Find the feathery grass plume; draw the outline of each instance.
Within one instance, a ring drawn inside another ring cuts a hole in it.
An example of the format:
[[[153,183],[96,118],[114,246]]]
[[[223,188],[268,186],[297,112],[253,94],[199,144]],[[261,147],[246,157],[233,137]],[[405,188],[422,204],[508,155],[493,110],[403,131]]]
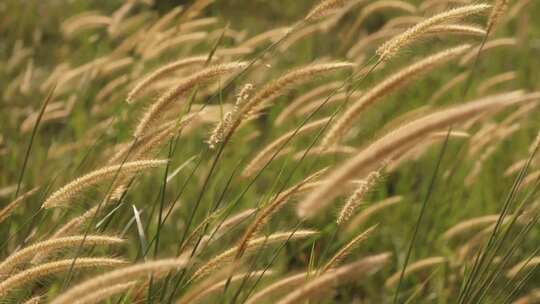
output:
[[[497,134],[494,138],[494,143],[484,149],[480,155],[475,157],[477,157],[472,169],[469,173],[465,178],[464,182],[465,186],[470,187],[473,183],[478,175],[480,174],[484,164],[497,150],[497,149],[502,142],[514,133],[518,131],[522,127],[518,124],[515,124],[506,128],[503,125],[498,127],[502,129],[497,130]]]
[[[181,258],[177,259],[165,259],[146,262],[121,268],[95,276],[69,289],[56,298],[51,301],[51,304],[65,304],[74,303],[77,299],[94,291],[112,286],[118,284],[129,282],[141,277],[154,274],[159,274],[184,268],[187,264],[186,260]]]
[[[335,94],[329,97],[323,97],[312,101],[307,104],[296,111],[294,115],[296,117],[304,117],[308,115],[318,109],[322,107],[329,107],[334,104],[343,102],[347,100],[352,100],[360,98],[363,94],[363,92],[358,90],[353,91],[355,92],[349,93],[343,92]]]
[[[203,251],[206,247],[220,239],[221,237],[235,228],[238,228],[245,220],[256,212],[256,209],[247,209],[226,219],[221,223],[220,223],[210,232],[204,235],[200,240],[199,245],[196,249],[194,256],[196,256]],[[200,227],[196,227],[184,243],[186,244],[182,247],[186,247],[196,235],[196,230]],[[193,248],[188,248],[182,251],[184,253],[193,251]],[[205,224],[203,225],[201,224],[207,220],[198,225],[203,229]]]
[[[239,110],[237,117],[233,122],[227,135],[229,138],[243,120],[247,119],[270,105],[273,100],[285,92],[284,91],[296,85],[302,84],[321,74],[323,74],[340,69],[353,67],[354,63],[344,62],[334,62],[330,63],[317,63],[291,71],[276,80],[271,82],[247,100]]]
[[[15,209],[27,198],[31,196],[35,193],[36,193],[39,188],[40,187],[36,187],[19,196],[14,200],[1,209],[0,210],[0,223],[1,223],[12,214]]]
[[[364,223],[376,213],[388,207],[393,206],[397,204],[403,200],[403,196],[393,196],[375,203],[368,207],[363,210],[351,220],[350,220],[346,230],[347,233],[349,233]]]
[[[44,297],[40,296],[37,296],[33,297],[25,301],[23,304],[39,304],[41,300]]]
[[[167,27],[171,25],[175,19],[179,17],[179,16],[184,10],[183,6],[180,5],[173,8],[168,12],[161,17],[155,22],[153,24],[148,30],[147,32],[149,35],[157,33],[164,31]]]
[[[259,280],[260,277],[264,277],[272,275],[274,273],[270,270],[263,270],[261,271],[255,271],[238,274],[224,279],[209,285],[204,286],[204,285],[188,293],[176,302],[176,304],[182,304],[195,303],[199,302],[204,298],[212,294],[222,290],[227,284],[231,284],[241,280],[250,279],[254,279]]]
[[[111,17],[111,22],[108,27],[107,31],[110,37],[112,38],[116,37],[117,30],[119,25],[127,16],[134,7],[135,6],[135,2],[126,2],[116,10],[114,12]]]
[[[358,17],[356,17],[355,21],[348,29],[348,33],[345,39],[345,45],[349,45],[354,38],[357,33],[358,29],[360,29],[364,21],[373,14],[379,11],[383,10],[392,9],[402,11],[407,13],[414,14],[417,10],[415,6],[409,3],[399,0],[379,0],[381,1],[376,1],[365,6],[361,11]]]
[[[180,121],[175,120],[167,122],[158,127],[154,130],[146,134],[133,143],[132,142],[124,143],[121,147],[108,161],[109,164],[118,164],[127,161],[136,160],[140,160],[144,158],[151,157],[151,153],[159,148],[172,137],[180,132],[185,127],[198,118],[199,113],[185,115]]]
[[[505,18],[507,20],[511,20],[516,18],[529,3],[531,3],[531,0],[518,0],[510,9],[508,12],[508,13]]]
[[[263,148],[260,152],[256,154],[246,166],[242,173],[242,177],[247,177],[251,176],[266,165],[269,160],[271,159],[273,154],[282,146],[294,137],[297,137],[303,134],[316,130],[321,127],[328,123],[331,117],[327,117],[312,122],[304,125],[301,128],[292,130],[284,134]]]
[[[138,82],[128,94],[126,101],[129,105],[130,104],[134,103],[137,96],[147,88],[153,82],[164,76],[184,67],[203,63],[207,61],[208,56],[194,56],[182,59],[172,62],[161,67],[151,73]]]
[[[470,137],[468,133],[462,132],[455,132],[453,131],[449,133],[444,131],[440,132],[435,132],[429,135],[421,142],[410,145],[405,145],[398,150],[395,154],[396,155],[387,166],[387,171],[392,172],[396,170],[400,165],[407,161],[418,161],[428,150],[430,148],[437,143],[444,142],[446,138],[451,139],[461,139]]]
[[[488,34],[491,34],[497,25],[501,18],[504,12],[507,8],[509,0],[495,0],[495,2],[493,6],[487,22],[486,28]]]
[[[322,0],[320,3],[311,9],[304,19],[305,22],[311,22],[328,16],[337,10],[344,7],[346,3],[351,0]]]
[[[488,97],[444,110],[436,112],[411,122],[391,132],[377,140],[332,172],[324,185],[314,191],[303,201],[297,206],[297,213],[301,218],[312,217],[326,206],[331,203],[332,199],[341,194],[344,189],[339,187],[351,179],[366,174],[382,161],[389,158],[397,150],[404,145],[419,140],[425,135],[456,123],[461,122],[496,108],[502,108],[530,101],[530,96],[524,95],[520,92],[512,92]]]
[[[381,29],[403,28],[407,28],[425,20],[425,18],[420,16],[416,16],[406,15],[404,16],[398,16],[389,20],[385,23]]]
[[[350,252],[364,240],[370,236],[375,229],[376,229],[377,225],[375,225],[370,227],[361,233],[359,234],[339,250],[321,269],[320,273],[324,273],[336,267],[343,260],[348,256]]]
[[[98,72],[100,77],[102,77],[110,75],[127,67],[128,67],[134,63],[134,61],[133,57],[129,56],[126,57],[118,59],[112,59],[108,61],[105,65],[101,66]],[[121,75],[124,76],[126,75]]]
[[[432,95],[430,99],[429,104],[432,104],[436,102],[440,99],[447,93],[449,92],[455,87],[466,80],[469,76],[469,72],[464,72],[457,75],[448,81],[435,91]]]
[[[485,4],[475,4],[473,5],[463,6],[449,10],[431,17],[421,22],[410,28],[401,34],[396,36],[383,44],[377,49],[376,53],[379,57],[379,60],[383,62],[392,58],[403,48],[409,45],[425,34],[428,31],[435,26],[461,19],[467,16],[484,12],[492,6]]]
[[[442,236],[442,240],[448,241],[458,236],[471,231],[477,228],[481,228],[494,223],[498,220],[499,216],[500,215],[495,214],[491,215],[488,215],[477,217],[467,220],[461,222],[453,226],[444,232]]]
[[[500,84],[514,80],[517,78],[517,74],[514,70],[509,72],[501,73],[487,79],[478,85],[477,90],[479,96],[483,95],[487,92],[492,88],[500,85]]]
[[[308,282],[290,292],[276,303],[281,304],[289,304],[296,303],[313,298],[325,290],[332,289],[345,282],[357,279],[362,279],[377,271],[388,262],[390,256],[389,252],[377,255],[369,256],[360,260],[340,267],[327,272]]]
[[[249,242],[246,247],[246,251],[251,252],[262,246],[289,240],[296,240],[306,238],[308,238],[317,234],[317,232],[312,230],[299,230],[297,231],[277,232],[267,236],[257,238],[250,241]],[[238,251],[239,246],[235,246],[218,255],[213,258],[197,269],[190,279],[191,282],[209,274],[217,269],[226,265],[232,261]]]
[[[483,53],[487,51],[495,48],[504,47],[511,47],[517,45],[517,40],[514,38],[508,37],[506,38],[500,38],[488,41],[481,49],[479,46],[470,50],[467,54],[462,57],[459,63],[461,66],[465,66],[469,64],[473,59],[475,59],[479,52]]]
[[[265,298],[272,295],[289,291],[306,282],[310,276],[310,272],[302,272],[297,274],[291,275],[281,279],[267,286],[250,297],[246,300],[245,304],[255,304],[260,303]]]
[[[406,267],[404,273],[404,277],[423,270],[442,264],[446,263],[448,261],[447,258],[440,256],[431,257],[420,260],[413,263]],[[400,279],[401,271],[397,271],[399,272],[394,273],[391,277],[386,280],[385,285],[387,288],[391,288],[397,284]]]
[[[294,44],[302,39],[310,36],[322,31],[321,23],[314,23],[316,24],[309,25],[301,29],[295,31],[289,35],[284,40],[280,42],[279,48],[280,52],[285,52],[291,48],[292,48]]]
[[[100,303],[105,300],[117,294],[128,291],[130,289],[136,286],[138,282],[136,281],[131,281],[131,282],[115,284],[105,287],[99,289],[93,290],[83,296],[78,298],[71,303],[73,304],[89,304]]]
[[[34,244],[21,249],[10,255],[0,263],[0,276],[8,273],[18,265],[27,261],[38,253],[43,254],[49,254],[60,249],[79,246],[83,244],[87,246],[117,244],[124,242],[123,239],[111,236],[103,236],[89,235],[87,236],[76,236],[52,239],[50,239],[40,242]]]
[[[465,24],[450,24],[444,25],[434,26],[427,31],[426,34],[457,34],[462,35],[479,36],[481,37],[486,35],[486,30],[478,26]]]
[[[165,54],[169,51],[177,48],[181,45],[190,44],[195,44],[198,42],[204,41],[207,37],[209,33],[202,31],[200,32],[195,32],[184,34],[180,34],[172,37],[160,43],[156,43],[155,45],[150,45],[143,50],[142,54],[143,60],[147,61],[152,60],[160,56]]]
[[[51,239],[60,237],[68,235],[79,229],[84,223],[95,215],[98,210],[99,204],[89,209],[79,216],[72,219],[68,222],[60,227],[51,237]],[[108,200],[103,201],[106,203]]]
[[[314,77],[337,70],[354,67],[355,63],[345,62],[332,62],[328,63],[316,63],[290,71],[284,75],[268,84],[250,98],[241,109],[241,113],[247,116],[256,113],[260,110],[268,107],[273,100],[283,94],[286,90],[290,89],[294,86],[302,84],[313,79]]]
[[[493,233],[498,223],[493,223],[475,234],[462,246],[458,250],[458,256],[461,261],[465,261],[469,256],[470,253],[472,253],[473,249],[482,245],[482,243],[489,235]],[[500,225],[505,225],[510,224],[514,215],[510,214],[503,218]],[[522,225],[523,223],[523,214],[515,223]]]
[[[531,154],[536,150],[539,148],[540,144],[540,131],[539,131],[533,142],[531,144],[528,151],[529,153],[530,154]]]
[[[517,189],[523,189],[529,185],[532,184],[537,181],[537,180],[540,176],[540,170],[535,170],[535,171],[528,173],[524,179],[523,180],[519,188]]]
[[[311,149],[307,150],[303,150],[296,153],[293,157],[294,160],[299,160],[305,157],[339,154],[351,155],[357,152],[358,150],[357,148],[349,146],[333,146],[327,149],[320,147],[315,147]]]
[[[77,32],[88,29],[103,27],[107,27],[111,22],[111,17],[102,15],[95,11],[87,11],[89,12],[82,13],[69,18],[62,23],[61,28],[65,36],[69,38],[74,37]]]
[[[42,208],[51,208],[59,206],[65,206],[72,199],[84,190],[103,181],[103,180],[112,178],[118,174],[135,173],[140,171],[165,165],[169,160],[155,160],[142,160],[127,162],[123,164],[105,167],[91,172],[74,180],[58,190],[48,197],[42,205]]]
[[[347,109],[336,121],[327,132],[322,141],[321,146],[328,147],[339,142],[340,138],[342,138],[348,130],[356,117],[364,111],[369,106],[382,97],[408,84],[417,77],[421,75],[429,72],[441,65],[462,54],[470,48],[470,45],[465,44],[454,48],[448,49],[425,58],[407,67],[392,75],[366,92],[360,99],[352,103]]]
[[[284,107],[274,121],[274,125],[276,126],[280,125],[303,105],[309,101],[313,99],[324,95],[338,89],[342,86],[341,82],[335,81],[320,85],[309,91],[301,95],[295,99],[290,103]]]
[[[325,168],[310,175],[295,185],[284,191],[278,194],[265,206],[258,213],[256,217],[251,224],[247,228],[244,233],[238,246],[238,250],[236,255],[236,259],[241,257],[249,245],[251,239],[270,219],[275,213],[289,201],[292,196],[304,190],[304,189],[308,184],[322,175],[327,170]]]
[[[126,84],[129,80],[129,79],[128,75],[123,75],[119,77],[118,77],[111,81],[106,85],[97,93],[96,97],[96,101],[99,102],[103,102],[106,98],[111,96],[114,92],[122,89],[122,86]]]
[[[240,46],[241,47],[251,48],[255,48],[264,42],[268,41],[275,42],[291,31],[291,27],[280,27],[273,29],[269,30],[256,35],[244,41]]]
[[[118,266],[127,263],[123,260],[111,258],[86,258],[80,257],[75,260],[75,264],[73,259],[67,259],[55,261],[39,265],[17,273],[0,282],[0,296],[4,296],[17,288],[30,282],[38,280],[43,277],[55,274],[73,269],[77,270],[87,268],[110,267]]]
[[[527,268],[533,268],[538,267],[536,266],[540,264],[540,256],[535,256],[526,259],[520,262],[511,268],[506,274],[507,277],[511,279],[515,278],[519,273],[523,271]]]
[[[226,113],[223,119],[216,125],[209,138],[207,142],[211,149],[215,149],[219,143],[223,142],[225,138],[226,134],[228,134],[231,128],[233,123],[238,117],[240,109],[245,103],[249,98],[253,89],[253,85],[248,83],[239,91],[237,95],[235,104],[232,110]]]
[[[345,204],[341,209],[338,217],[336,221],[337,225],[342,225],[347,222],[357,208],[361,203],[367,193],[380,181],[381,177],[381,171],[385,168],[384,164],[379,170],[376,170],[369,173],[365,180],[361,180],[354,192],[350,195]]]
[[[162,95],[150,107],[144,114],[136,128],[134,134],[135,137],[140,137],[150,130],[154,121],[159,119],[160,115],[165,112],[172,103],[187,92],[192,88],[218,76],[236,71],[248,65],[244,62],[232,62],[228,63],[211,66],[186,78],[181,80],[179,84],[167,91]]]
[[[537,303],[540,299],[540,288],[535,288],[537,289],[534,289],[529,293],[519,298],[513,302],[511,303],[514,304],[526,304]]]
[[[514,163],[509,167],[506,169],[503,175],[506,177],[508,177],[518,172],[524,167],[527,165],[528,159],[526,158],[524,158]]]

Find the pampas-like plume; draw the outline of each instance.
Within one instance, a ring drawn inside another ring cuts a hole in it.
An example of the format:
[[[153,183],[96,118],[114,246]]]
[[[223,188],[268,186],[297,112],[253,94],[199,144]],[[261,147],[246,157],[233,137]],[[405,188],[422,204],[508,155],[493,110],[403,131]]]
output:
[[[124,292],[137,285],[138,281],[130,281],[132,282],[122,283],[116,284],[92,291],[85,295],[71,302],[71,304],[88,304],[99,303],[119,293]]]
[[[326,63],[314,64],[291,71],[274,81],[264,87],[245,103],[245,105],[241,108],[242,118],[246,118],[264,108],[269,106],[270,102],[285,92],[285,91],[293,86],[302,84],[310,80],[319,75],[330,72],[335,70],[354,67],[355,64],[348,62],[333,62],[331,63]]]
[[[56,239],[68,235],[81,228],[84,222],[93,217],[98,209],[99,205],[96,205],[86,211],[81,215],[72,219],[68,222],[60,227],[49,239]],[[38,264],[45,259],[48,255],[44,252],[38,252],[31,261],[32,264]],[[110,202],[110,200],[103,200],[104,203]]]
[[[345,232],[350,232],[364,223],[370,218],[371,218],[373,214],[388,207],[393,206],[401,202],[403,198],[400,196],[393,196],[388,198],[381,201],[375,203],[363,210],[350,221],[348,226]]]
[[[464,35],[479,36],[483,36],[488,32],[484,29],[474,25],[460,24],[451,24],[445,25],[441,25],[435,26],[426,32],[426,34],[457,34]]]
[[[470,45],[463,45],[440,52],[421,60],[399,71],[383,81],[368,91],[358,100],[353,103],[337,120],[328,131],[322,141],[321,145],[326,148],[336,143],[343,137],[356,117],[377,100],[386,95],[411,82],[416,77],[429,72],[437,67],[462,54],[470,48]]]
[[[41,299],[42,299],[42,296],[37,296],[33,297],[25,301],[23,304],[39,304]]]
[[[516,276],[526,268],[531,268],[535,267],[540,264],[540,256],[536,256],[534,257],[525,259],[514,266],[506,273],[507,277],[511,279],[515,278]]]
[[[442,236],[442,239],[447,241],[463,233],[468,232],[476,228],[480,228],[485,226],[496,222],[500,216],[495,214],[493,215],[489,215],[478,217],[463,221],[453,226],[444,232]]]
[[[383,10],[389,9],[393,9],[413,14],[417,11],[416,7],[410,3],[398,0],[379,0],[381,1],[376,1],[365,6],[362,10],[360,14],[356,19],[354,23],[350,26],[348,30],[348,34],[345,39],[347,45],[351,42],[364,21],[370,16],[376,12]]]
[[[444,257],[436,256],[438,257],[432,257],[420,260],[416,262],[411,264],[405,269],[404,273],[404,277],[416,272],[441,264],[446,263],[447,259]],[[401,275],[401,271],[397,271],[399,272],[394,273],[391,277],[386,280],[385,285],[387,288],[391,288],[397,284],[400,279]]]
[[[487,27],[487,34],[491,34],[497,25],[501,18],[508,5],[509,0],[496,0],[494,4],[487,22],[486,29]]]
[[[84,190],[106,179],[112,178],[118,174],[135,173],[140,171],[165,165],[169,161],[165,160],[141,160],[139,161],[127,162],[123,164],[105,167],[91,172],[74,180],[58,190],[46,199],[41,208],[50,208],[65,205],[74,197]]]
[[[241,107],[239,107],[233,118],[231,123],[228,124],[227,132],[221,137],[226,138],[230,138],[241,123],[254,116],[263,109],[269,106],[273,100],[282,94],[288,89],[295,85],[298,85],[306,82],[318,75],[326,73],[334,70],[353,67],[354,64],[346,62],[335,62],[333,63],[329,63],[315,64],[294,70],[277,79],[264,87],[252,97],[245,101]]]
[[[160,126],[151,132],[146,134],[134,142],[123,143],[121,147],[108,161],[109,164],[117,164],[129,160],[140,160],[144,158],[150,157],[151,152],[159,148],[168,140],[193,121],[198,118],[199,113],[185,115],[180,121],[176,120],[167,122]]]
[[[133,88],[128,94],[126,101],[129,105],[130,104],[134,103],[136,97],[142,92],[153,82],[160,78],[181,68],[192,65],[204,63],[207,60],[208,56],[194,56],[172,62],[156,70],[148,75],[136,84]]]
[[[256,271],[238,274],[226,279],[210,285],[202,286],[188,293],[176,302],[176,304],[185,304],[194,303],[198,302],[205,297],[209,296],[211,294],[221,290],[228,284],[234,283],[240,280],[249,279],[253,278],[259,280],[259,278],[269,276],[273,274],[273,272],[269,270],[264,271]]]
[[[298,205],[297,212],[300,217],[311,217],[331,203],[331,200],[342,193],[344,189],[340,186],[348,182],[351,178],[360,177],[371,170],[383,160],[388,158],[396,151],[408,143],[421,139],[425,135],[456,123],[464,121],[484,112],[498,108],[502,108],[530,100],[528,96],[518,92],[512,92],[488,97],[434,113],[411,122],[389,133],[373,143],[333,172],[329,176],[326,183],[314,191],[303,201]]]
[[[332,82],[318,86],[312,90],[300,96],[286,106],[279,114],[274,121],[274,125],[278,126],[282,124],[285,120],[298,110],[302,105],[310,100],[324,95],[338,89],[342,86],[341,82],[337,81]]]
[[[333,268],[341,262],[357,245],[371,235],[371,234],[375,229],[378,225],[374,225],[358,235],[349,242],[338,251],[321,269],[321,273],[324,273]]]
[[[461,66],[465,66],[471,62],[480,52],[484,53],[485,52],[492,49],[502,47],[512,47],[517,45],[517,38],[500,38],[498,39],[491,40],[481,47],[479,46],[471,50],[465,55],[461,59],[459,63]]]
[[[4,296],[15,289],[25,284],[39,279],[46,276],[66,271],[72,268],[75,269],[94,268],[101,267],[113,267],[127,263],[122,260],[111,258],[77,258],[74,263],[74,259],[66,259],[42,264],[17,273],[0,282],[0,296]]]
[[[101,15],[96,12],[86,12],[72,17],[64,21],[61,26],[63,34],[69,37],[74,37],[77,32],[87,29],[95,28],[100,27],[104,27],[108,26],[111,22],[111,17]]]
[[[514,70],[509,72],[501,73],[487,79],[478,85],[477,90],[479,96],[484,95],[489,90],[494,87],[498,87],[501,84],[510,81],[514,80],[517,78],[517,74]]]
[[[164,273],[170,271],[176,270],[185,267],[187,263],[185,259],[162,259],[129,266],[111,271],[91,278],[77,285],[66,291],[52,301],[51,304],[68,304],[75,303],[76,300],[94,291],[112,286],[118,284],[132,281],[140,277],[148,275]]]
[[[276,195],[271,202],[261,210],[259,212],[253,222],[246,230],[239,244],[236,258],[240,258],[248,246],[252,237],[257,233],[282,206],[288,202],[291,197],[301,191],[312,181],[317,178],[327,170],[323,169],[309,176],[290,188]]]
[[[308,238],[318,233],[312,230],[300,230],[298,231],[277,232],[267,237],[266,236],[251,240],[246,246],[246,251],[253,251],[261,246],[289,240],[296,240],[304,238]],[[218,267],[222,267],[232,260],[239,249],[239,246],[235,246],[227,250],[213,258],[195,271],[195,272],[190,280],[193,281],[205,276],[217,269]]]
[[[292,138],[296,136],[297,137],[303,134],[317,129],[325,125],[331,119],[328,117],[307,124],[296,130],[296,129],[288,132],[281,136],[265,147],[247,164],[242,174],[243,177],[249,177],[262,168],[263,168],[272,157],[272,156],[278,149]]]
[[[529,153],[530,154],[531,154],[536,150],[539,148],[540,144],[540,131],[539,131],[533,142],[531,144],[528,151]]]
[[[336,221],[337,225],[341,225],[348,221],[365,196],[374,186],[381,178],[381,170],[377,170],[369,173],[365,180],[360,181],[360,183],[357,188],[353,193],[347,200],[345,204],[340,211],[339,215]]]
[[[473,5],[464,6],[452,9],[434,16],[421,22],[395,37],[386,42],[378,48],[376,52],[380,61],[385,61],[390,59],[396,55],[401,49],[411,44],[428,31],[435,26],[452,21],[455,21],[463,18],[467,16],[480,13],[490,8],[490,5],[484,4],[475,4]]]
[[[469,72],[464,72],[457,75],[448,81],[435,91],[430,99],[429,103],[432,104],[436,102],[437,101],[448,92],[449,92],[455,87],[466,80],[469,76]]]
[[[304,19],[307,23],[313,21],[326,17],[331,14],[336,10],[341,8],[345,6],[345,4],[350,0],[322,0],[319,4],[312,8],[312,10],[308,13]]]
[[[245,304],[254,304],[261,303],[261,300],[268,296],[283,292],[288,291],[306,282],[310,275],[308,272],[304,272],[292,275],[291,275],[269,285],[263,289],[253,295],[246,300]]]
[[[38,253],[43,254],[49,254],[54,251],[68,247],[75,247],[83,244],[87,246],[97,245],[118,244],[124,242],[123,239],[111,236],[99,236],[89,235],[87,236],[76,236],[52,239],[46,240],[26,247],[12,254],[3,260],[0,264],[0,275],[6,274],[18,265],[23,263],[34,256]]]
[[[167,91],[162,95],[150,107],[144,114],[141,120],[137,126],[134,133],[134,137],[140,137],[146,133],[151,129],[152,125],[168,108],[173,102],[186,93],[192,88],[209,80],[215,77],[238,70],[248,65],[244,62],[233,62],[216,65],[206,68],[199,72],[193,75],[181,80],[179,84]]]
[[[207,142],[210,148],[213,149],[220,143],[224,140],[226,135],[229,131],[232,126],[233,122],[237,119],[240,109],[249,98],[253,88],[253,84],[247,84],[238,92],[235,104],[233,110],[225,114],[223,120],[218,123],[212,132],[208,141]]]
[[[328,290],[348,281],[359,278],[364,278],[381,268],[385,264],[386,264],[390,256],[390,253],[377,254],[379,255],[370,256],[328,272],[306,283],[302,286],[292,291],[286,296],[281,299],[277,304],[288,304],[299,303],[305,300],[312,298],[324,290]]]
[[[13,211],[27,198],[35,193],[35,192],[40,188],[36,187],[19,196],[14,200],[6,206],[4,208],[0,209],[0,223],[1,223],[12,214]]]

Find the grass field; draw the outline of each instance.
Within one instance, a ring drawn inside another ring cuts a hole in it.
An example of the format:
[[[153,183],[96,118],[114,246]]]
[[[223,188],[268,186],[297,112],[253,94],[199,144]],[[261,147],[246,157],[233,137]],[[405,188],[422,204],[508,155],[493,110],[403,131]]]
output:
[[[520,303],[540,303],[539,157],[540,47],[540,2],[533,0],[383,0],[265,1],[261,0],[123,1],[30,1],[3,0],[0,11],[0,303]]]

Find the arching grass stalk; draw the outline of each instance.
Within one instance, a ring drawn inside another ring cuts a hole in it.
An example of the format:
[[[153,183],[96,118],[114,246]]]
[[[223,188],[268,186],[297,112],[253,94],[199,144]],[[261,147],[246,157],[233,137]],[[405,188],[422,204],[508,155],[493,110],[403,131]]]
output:
[[[504,219],[508,213],[511,205],[523,180],[527,173],[538,147],[530,154],[526,164],[520,171],[513,184],[507,196],[498,220],[485,246],[478,253],[475,259],[473,266],[469,275],[465,280],[463,287],[460,291],[457,302],[461,304],[466,302],[471,292],[472,287],[478,276],[480,271],[484,266],[488,254],[495,245],[497,235]]]

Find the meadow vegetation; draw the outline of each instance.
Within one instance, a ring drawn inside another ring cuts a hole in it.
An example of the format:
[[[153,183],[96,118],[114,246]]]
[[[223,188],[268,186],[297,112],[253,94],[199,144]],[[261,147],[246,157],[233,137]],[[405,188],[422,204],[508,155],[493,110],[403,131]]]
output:
[[[189,0],[71,1],[3,0],[0,9],[0,303],[460,303],[540,303],[540,194],[540,111],[540,2],[533,0],[350,0],[292,1]]]

